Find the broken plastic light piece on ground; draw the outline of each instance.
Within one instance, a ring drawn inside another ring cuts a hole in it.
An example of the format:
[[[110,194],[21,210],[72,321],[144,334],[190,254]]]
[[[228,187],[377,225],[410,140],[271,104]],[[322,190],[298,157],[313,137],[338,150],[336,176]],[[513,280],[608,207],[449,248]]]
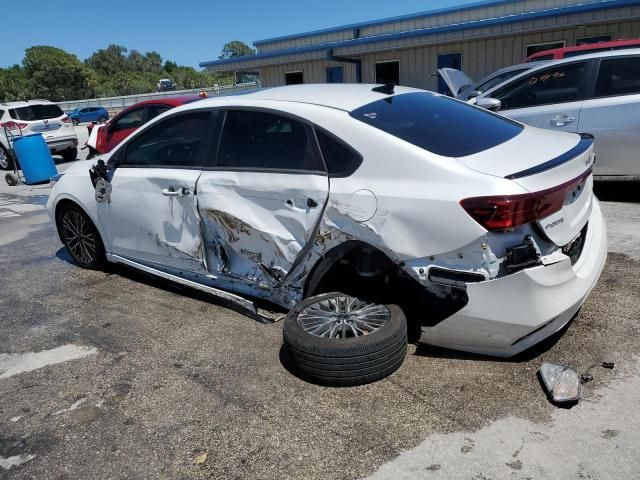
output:
[[[559,403],[576,402],[580,399],[582,391],[580,379],[579,375],[575,369],[566,365],[544,362],[539,370],[544,386],[554,403]]]

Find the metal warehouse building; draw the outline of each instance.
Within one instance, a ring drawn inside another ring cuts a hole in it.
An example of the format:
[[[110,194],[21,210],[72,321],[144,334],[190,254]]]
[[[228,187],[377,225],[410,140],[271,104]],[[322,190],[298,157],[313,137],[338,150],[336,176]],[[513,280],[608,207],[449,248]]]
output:
[[[440,67],[461,68],[475,80],[499,68],[518,63],[530,54],[547,49],[593,42],[640,37],[640,0],[493,0],[431,11],[256,41],[257,55],[200,63],[212,72],[259,72],[262,86],[268,87],[299,83],[347,82],[384,83],[394,82],[403,85],[433,90],[444,88],[432,74]]]

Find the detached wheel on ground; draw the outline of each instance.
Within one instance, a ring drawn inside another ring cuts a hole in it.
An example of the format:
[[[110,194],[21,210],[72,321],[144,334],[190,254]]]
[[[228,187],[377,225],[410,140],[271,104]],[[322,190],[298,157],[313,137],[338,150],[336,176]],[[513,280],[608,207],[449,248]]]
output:
[[[13,159],[9,151],[0,143],[0,170],[8,170],[13,169]]]
[[[62,151],[61,155],[64,161],[72,161],[76,159],[78,154],[78,152],[77,148],[71,148],[73,149],[69,149]]]
[[[404,314],[397,305],[376,304],[340,293],[328,293],[306,298],[288,313],[283,326],[284,345],[283,352],[295,373],[305,380],[328,386],[352,386],[373,382],[388,376],[400,367],[404,360],[407,348],[407,326]]]
[[[56,222],[59,234],[68,251],[78,265],[85,268],[92,269],[96,269],[103,265],[105,254],[104,247],[99,234],[94,224],[85,212],[75,205],[70,203],[61,206],[56,215]]]

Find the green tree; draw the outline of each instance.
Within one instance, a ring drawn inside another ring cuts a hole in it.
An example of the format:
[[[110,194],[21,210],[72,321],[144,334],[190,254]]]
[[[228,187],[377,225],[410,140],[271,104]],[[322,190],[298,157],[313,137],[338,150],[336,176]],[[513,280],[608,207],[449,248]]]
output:
[[[36,96],[45,98],[55,101],[87,98],[93,95],[93,88],[94,76],[76,56],[54,47],[46,46],[35,46],[27,49],[23,61],[25,76],[32,86],[32,93]]]
[[[33,97],[33,84],[27,79],[24,68],[18,65],[13,66],[5,69],[0,69],[0,102],[4,102],[20,100],[26,100]]]
[[[225,44],[220,55],[219,54],[219,59],[225,59],[234,58],[253,55],[256,54],[256,50],[250,47],[245,43],[239,40],[235,40],[229,42]]]
[[[127,58],[125,54],[127,53],[127,48],[119,45],[111,44],[105,49],[100,49],[90,56],[85,62],[85,64],[92,68],[98,75],[112,75],[126,70]]]

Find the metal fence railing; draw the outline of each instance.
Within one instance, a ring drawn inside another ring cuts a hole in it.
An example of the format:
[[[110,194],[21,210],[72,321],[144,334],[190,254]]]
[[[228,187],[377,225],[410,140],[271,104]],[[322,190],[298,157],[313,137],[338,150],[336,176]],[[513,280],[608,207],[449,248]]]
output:
[[[150,93],[113,97],[98,98],[82,100],[56,102],[65,112],[75,108],[94,107],[103,107],[112,112],[116,112],[135,104],[141,101],[162,98],[193,94],[196,95],[201,91],[205,91],[209,97],[229,95],[252,89],[260,88],[260,81],[247,83],[224,86],[218,86],[192,89]]]

